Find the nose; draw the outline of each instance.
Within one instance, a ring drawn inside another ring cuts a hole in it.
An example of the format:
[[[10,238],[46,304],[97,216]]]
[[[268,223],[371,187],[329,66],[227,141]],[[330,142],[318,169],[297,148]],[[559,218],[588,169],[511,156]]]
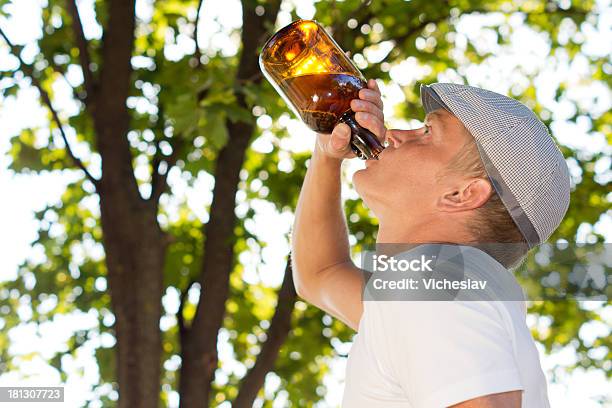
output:
[[[422,127],[420,128],[411,130],[389,129],[386,134],[386,137],[390,145],[397,149],[400,146],[404,143],[412,141],[416,141],[423,133],[424,128]]]

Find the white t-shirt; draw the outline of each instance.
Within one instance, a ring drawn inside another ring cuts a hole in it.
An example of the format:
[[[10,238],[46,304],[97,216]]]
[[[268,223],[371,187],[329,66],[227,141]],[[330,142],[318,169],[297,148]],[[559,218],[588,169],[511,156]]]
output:
[[[522,408],[549,408],[546,382],[533,339],[526,325],[526,310],[524,301],[364,301],[364,310],[347,363],[346,382],[342,408],[442,408],[485,395],[522,389]],[[471,261],[475,260],[494,278],[498,274],[505,279],[513,275],[487,254],[476,249],[471,249]]]

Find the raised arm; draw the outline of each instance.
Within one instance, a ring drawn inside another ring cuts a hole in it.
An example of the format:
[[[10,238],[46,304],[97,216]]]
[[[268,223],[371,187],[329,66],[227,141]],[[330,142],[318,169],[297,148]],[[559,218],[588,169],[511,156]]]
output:
[[[306,300],[338,318],[356,330],[362,314],[362,305],[361,294],[364,281],[362,271],[354,265],[350,258],[347,227],[341,201],[341,163],[344,158],[354,157],[349,147],[350,130],[346,124],[337,125],[331,135],[317,135],[317,143],[303,185],[298,202],[292,236],[292,249],[293,275],[298,295]],[[384,135],[381,98],[375,81],[371,80],[368,84],[369,89],[360,91],[360,101],[353,101],[351,107],[358,113],[356,117],[359,124],[372,131],[382,140]]]

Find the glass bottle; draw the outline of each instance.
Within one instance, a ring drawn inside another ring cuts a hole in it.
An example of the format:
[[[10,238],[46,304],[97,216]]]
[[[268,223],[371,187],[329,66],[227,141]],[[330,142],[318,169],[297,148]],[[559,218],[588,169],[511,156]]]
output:
[[[350,108],[350,101],[358,98],[358,90],[367,87],[366,79],[327,32],[314,20],[297,20],[277,32],[265,44],[259,58],[260,67],[265,76],[294,112],[312,130],[321,133],[330,133],[336,124],[340,122],[346,123],[351,129],[351,149],[360,159],[377,159],[384,147],[373,133],[359,125],[355,119],[355,114]]]

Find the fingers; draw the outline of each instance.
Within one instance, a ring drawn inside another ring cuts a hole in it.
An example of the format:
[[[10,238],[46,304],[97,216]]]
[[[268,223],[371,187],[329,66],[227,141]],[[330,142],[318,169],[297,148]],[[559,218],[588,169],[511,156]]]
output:
[[[372,79],[368,81],[368,88],[364,88],[359,91],[359,98],[370,102],[377,106],[381,110],[383,109],[383,105],[381,97],[381,93],[375,80]]]
[[[379,93],[379,94],[381,93],[377,83],[376,80],[372,79],[370,79],[367,84],[369,89],[371,89]]]
[[[371,131],[381,142],[385,140],[385,135],[386,131],[383,120],[376,115],[368,112],[358,112],[355,114],[355,118],[359,125]]]
[[[351,132],[349,126],[342,123],[334,127],[330,139],[330,145],[333,151],[340,152],[344,150],[348,145],[350,140]]]
[[[381,121],[385,119],[382,110],[378,106],[371,102],[359,99],[352,100],[350,105],[352,110],[355,112],[365,112],[373,114],[378,117]]]
[[[355,112],[363,112],[376,117],[380,122],[384,122],[383,105],[380,91],[375,80],[371,79],[368,82],[368,88],[361,89],[359,93],[359,99],[355,99],[351,101],[351,109]],[[369,121],[368,115],[360,115],[364,121]],[[378,128],[379,124],[370,123],[373,127]]]
[[[368,88],[361,89],[359,93],[359,99],[355,99],[351,101],[351,109],[355,112],[355,119],[359,125],[371,131],[381,142],[385,140],[385,134],[386,130],[384,124],[383,105],[379,88],[375,80],[368,81]],[[317,139],[317,149],[321,150],[325,155],[339,159],[355,157],[350,145],[351,135],[351,128],[343,122],[335,126],[331,134],[318,134]]]
[[[386,130],[384,124],[383,104],[380,91],[375,80],[371,79],[367,82],[368,88],[364,88],[359,91],[359,99],[355,99],[351,101],[351,108],[355,113],[355,118],[360,125],[374,133],[382,142],[385,138],[385,134]]]
[[[330,135],[319,135],[322,149],[328,156],[340,159],[354,157],[354,154],[351,149],[350,146],[351,131],[349,126],[341,122],[340,124],[336,125]]]
[[[377,92],[369,89],[364,89],[359,90],[359,97],[360,99],[368,101],[376,105],[379,109],[383,109],[383,105],[380,93]]]

